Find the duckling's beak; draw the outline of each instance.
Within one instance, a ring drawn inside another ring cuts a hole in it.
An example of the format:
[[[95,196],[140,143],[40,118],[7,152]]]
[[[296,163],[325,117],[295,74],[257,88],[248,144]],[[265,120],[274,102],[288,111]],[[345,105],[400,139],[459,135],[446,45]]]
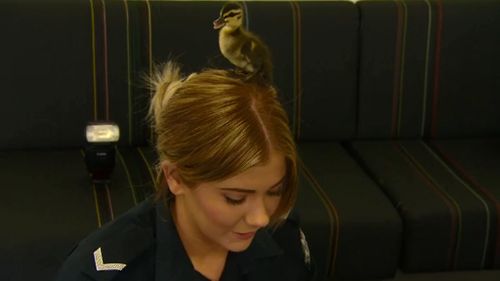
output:
[[[217,30],[218,29],[222,28],[225,24],[225,22],[223,18],[224,17],[221,17],[217,18],[217,19],[213,21],[213,28]]]

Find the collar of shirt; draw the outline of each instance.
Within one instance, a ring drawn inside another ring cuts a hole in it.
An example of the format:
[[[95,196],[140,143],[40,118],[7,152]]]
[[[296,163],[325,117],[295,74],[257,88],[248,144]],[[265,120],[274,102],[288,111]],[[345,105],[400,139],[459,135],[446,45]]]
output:
[[[158,203],[156,209],[157,213],[156,220],[156,267],[155,281],[169,280],[174,281],[197,280],[202,280],[196,272],[183,246],[170,213],[170,211],[166,205],[162,203]],[[243,275],[247,274],[257,269],[260,261],[264,259],[269,258],[283,254],[283,252],[273,239],[267,229],[261,229],[256,234],[251,244],[247,250],[239,253],[234,253],[234,257]]]

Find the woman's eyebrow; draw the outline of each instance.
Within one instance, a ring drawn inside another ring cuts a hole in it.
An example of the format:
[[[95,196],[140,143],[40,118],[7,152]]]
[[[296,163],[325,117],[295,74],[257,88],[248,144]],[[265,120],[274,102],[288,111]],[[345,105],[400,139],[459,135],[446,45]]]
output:
[[[251,189],[233,188],[220,188],[221,190],[228,191],[234,191],[238,192],[247,193],[252,194],[250,193],[255,193],[255,190]],[[280,181],[268,188],[268,190],[272,189],[278,186],[284,182],[286,178],[286,174]]]

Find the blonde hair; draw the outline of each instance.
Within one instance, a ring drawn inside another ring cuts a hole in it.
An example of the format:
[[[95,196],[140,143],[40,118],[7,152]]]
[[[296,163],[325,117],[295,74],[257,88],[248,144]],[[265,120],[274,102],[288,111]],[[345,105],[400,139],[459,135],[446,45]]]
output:
[[[194,187],[197,183],[222,180],[239,174],[250,168],[266,162],[270,158],[271,148],[284,155],[287,167],[286,184],[281,196],[280,204],[271,219],[271,224],[277,223],[288,214],[295,202],[297,194],[297,157],[295,144],[289,126],[287,115],[278,99],[277,92],[273,86],[244,78],[232,71],[216,69],[208,69],[201,72],[192,74],[185,78],[181,75],[179,66],[172,62],[167,62],[161,71],[157,71],[151,82],[155,92],[151,101],[149,114],[156,137],[156,148],[160,163],[166,160],[176,165],[180,178],[187,186]],[[156,184],[158,192],[157,198],[166,198],[170,193],[158,164],[158,176]]]

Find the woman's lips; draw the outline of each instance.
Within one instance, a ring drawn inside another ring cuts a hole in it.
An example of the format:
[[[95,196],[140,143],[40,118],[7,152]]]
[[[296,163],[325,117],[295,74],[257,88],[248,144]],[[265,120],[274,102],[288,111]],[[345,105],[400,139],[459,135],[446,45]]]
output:
[[[255,232],[248,232],[242,233],[238,232],[234,232],[237,238],[243,240],[247,240],[252,238],[255,234]]]

